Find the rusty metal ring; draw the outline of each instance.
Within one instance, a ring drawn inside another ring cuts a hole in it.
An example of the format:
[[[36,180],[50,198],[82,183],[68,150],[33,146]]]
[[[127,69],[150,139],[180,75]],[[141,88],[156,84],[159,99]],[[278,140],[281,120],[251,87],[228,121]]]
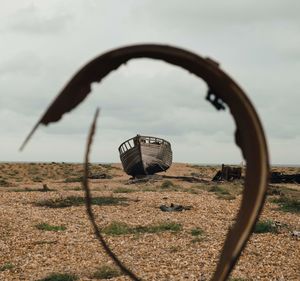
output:
[[[242,200],[235,224],[228,232],[217,267],[212,280],[217,281],[225,280],[229,275],[248,240],[264,203],[268,179],[269,166],[267,146],[262,126],[253,106],[241,88],[224,72],[219,68],[218,64],[207,58],[203,58],[191,52],[182,49],[164,45],[146,44],[148,45],[137,45],[115,49],[100,56],[91,61],[76,74],[60,93],[30,133],[21,148],[22,149],[40,123],[45,125],[59,120],[63,114],[72,110],[90,93],[92,82],[100,82],[104,77],[124,63],[134,58],[149,58],[162,60],[185,69],[206,81],[209,88],[209,93],[216,97],[212,100],[217,108],[224,102],[229,106],[237,127],[235,135],[236,143],[241,149],[247,165],[246,170],[245,186]]]

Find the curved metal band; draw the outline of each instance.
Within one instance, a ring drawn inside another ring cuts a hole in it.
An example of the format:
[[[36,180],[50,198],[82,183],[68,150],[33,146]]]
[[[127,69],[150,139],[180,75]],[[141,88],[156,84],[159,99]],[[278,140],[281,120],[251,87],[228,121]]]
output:
[[[25,141],[22,147],[25,145],[39,124],[43,124],[47,125],[48,123],[58,121],[64,113],[70,111],[80,103],[89,93],[91,89],[91,83],[100,81],[113,70],[117,69],[121,65],[131,59],[143,57],[162,60],[169,63],[183,68],[206,81],[211,91],[229,106],[237,127],[236,136],[236,143],[241,149],[247,164],[246,172],[245,185],[241,206],[237,218],[236,223],[228,233],[223,248],[218,265],[212,279],[214,281],[219,281],[224,280],[228,277],[236,262],[249,237],[262,208],[264,202],[267,185],[269,169],[267,147],[263,130],[261,124],[253,106],[240,87],[210,59],[205,59],[193,53],[174,47],[162,45],[152,45],[138,45],[120,48],[108,52],[94,59],[81,69],[71,80],[60,93],[34,128]]]

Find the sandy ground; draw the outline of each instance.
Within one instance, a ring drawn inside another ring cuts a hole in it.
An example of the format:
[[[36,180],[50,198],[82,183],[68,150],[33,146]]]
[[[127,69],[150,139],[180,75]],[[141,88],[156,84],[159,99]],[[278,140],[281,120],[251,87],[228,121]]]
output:
[[[145,183],[127,184],[129,178],[122,170],[120,164],[104,165],[92,165],[92,173],[106,173],[112,179],[98,179],[90,180],[90,186],[94,196],[127,197],[127,204],[93,207],[100,228],[107,226],[112,222],[122,222],[131,227],[140,226],[158,225],[164,222],[173,222],[181,225],[182,229],[176,233],[168,231],[156,233],[127,234],[116,236],[104,234],[111,247],[128,267],[144,280],[200,280],[209,280],[214,270],[228,229],[234,222],[241,198],[242,183],[219,183],[220,186],[228,189],[232,195],[231,200],[213,192],[209,192],[207,188],[216,183],[198,184],[172,179],[173,186],[162,188],[163,180]],[[92,277],[94,272],[103,265],[114,266],[95,239],[84,206],[74,206],[63,208],[49,208],[35,205],[40,201],[53,198],[64,198],[68,196],[83,196],[81,185],[75,178],[81,176],[82,166],[78,164],[54,163],[2,164],[0,166],[0,219],[1,223],[0,234],[0,280],[39,280],[53,272],[76,274],[80,280],[98,280]],[[300,229],[300,218],[299,213],[284,212],[268,198],[261,219],[275,221],[283,225],[277,233],[253,234],[231,276],[232,280],[300,280],[300,241],[291,236],[291,231]],[[174,164],[165,175],[184,176],[196,176],[210,180],[219,167],[203,167],[186,164]],[[192,206],[192,209],[181,212],[161,212],[159,205],[172,203]],[[57,226],[63,225],[67,229],[60,231],[48,231],[37,229],[36,224],[45,223]],[[286,187],[279,185],[276,187],[300,191],[299,185],[290,185]],[[129,280],[129,278],[121,275],[110,280]],[[53,191],[41,192],[44,183]],[[298,168],[285,168],[287,172],[299,172]],[[203,233],[197,236],[192,232],[196,229],[201,229]]]

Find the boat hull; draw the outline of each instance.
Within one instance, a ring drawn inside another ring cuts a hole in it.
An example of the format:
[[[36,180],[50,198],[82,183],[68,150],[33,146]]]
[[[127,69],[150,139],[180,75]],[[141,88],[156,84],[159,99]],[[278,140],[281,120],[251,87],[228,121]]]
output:
[[[151,175],[160,172],[165,171],[171,166],[172,162],[172,154],[171,145],[167,142],[163,140],[163,141],[157,143],[143,142],[136,142],[135,140],[135,145],[126,151],[122,153],[120,151],[120,158],[125,172],[130,175],[134,176]]]
[[[122,155],[120,155],[120,157],[124,170],[127,174],[134,176],[137,175],[141,175],[145,174],[145,172],[142,160],[140,154],[140,148],[138,147],[134,147],[130,149],[127,152]]]
[[[152,174],[163,171],[167,170],[171,165],[172,163],[172,153],[171,148],[163,145],[149,144],[141,144],[140,148],[141,150],[142,160],[145,171],[145,174]]]

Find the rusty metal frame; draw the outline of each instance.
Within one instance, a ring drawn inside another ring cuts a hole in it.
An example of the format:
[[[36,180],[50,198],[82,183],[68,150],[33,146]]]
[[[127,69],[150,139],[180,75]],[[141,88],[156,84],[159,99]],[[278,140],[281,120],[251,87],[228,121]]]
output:
[[[69,82],[50,106],[26,139],[21,148],[22,149],[37,128],[41,124],[45,125],[60,120],[63,114],[70,111],[83,101],[90,92],[92,82],[99,82],[112,71],[131,59],[140,58],[148,58],[161,60],[180,67],[201,78],[207,83],[209,90],[209,100],[218,109],[223,109],[224,102],[228,106],[236,124],[235,140],[237,145],[241,148],[243,156],[246,161],[246,176],[242,202],[237,217],[236,222],[228,232],[216,270],[212,278],[213,281],[219,281],[226,280],[238,259],[249,238],[264,203],[268,179],[269,166],[267,146],[262,126],[253,106],[241,88],[212,60],[208,58],[203,58],[191,52],[171,46],[148,44],[146,45],[137,45],[119,48],[108,52],[96,58],[83,67]]]

